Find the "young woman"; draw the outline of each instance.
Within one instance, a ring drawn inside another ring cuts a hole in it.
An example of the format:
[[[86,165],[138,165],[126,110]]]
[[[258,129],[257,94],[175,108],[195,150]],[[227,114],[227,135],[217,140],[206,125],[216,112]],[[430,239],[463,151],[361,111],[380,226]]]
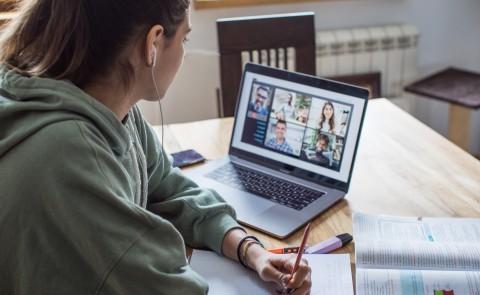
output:
[[[326,102],[323,107],[322,110],[319,122],[319,131],[331,133],[335,133],[335,113],[333,104],[330,102]]]
[[[248,237],[235,220],[235,212],[213,191],[200,188],[172,167],[161,145],[151,128],[143,119],[135,103],[144,98],[155,100],[163,96],[181,64],[184,53],[183,44],[190,29],[187,0],[26,0],[21,2],[20,14],[4,31],[0,41],[0,127],[0,238],[0,294],[206,294],[207,283],[188,266],[184,245],[209,248],[232,259],[240,258],[240,262],[257,272],[261,278],[295,290],[293,294],[308,294],[310,290],[310,269],[304,260],[293,277],[289,275],[296,257],[270,254],[252,237]]]
[[[295,117],[295,108],[293,105],[293,97],[292,93],[287,93],[287,102],[281,105],[280,109],[276,112],[276,118],[279,120],[283,120],[294,119]]]

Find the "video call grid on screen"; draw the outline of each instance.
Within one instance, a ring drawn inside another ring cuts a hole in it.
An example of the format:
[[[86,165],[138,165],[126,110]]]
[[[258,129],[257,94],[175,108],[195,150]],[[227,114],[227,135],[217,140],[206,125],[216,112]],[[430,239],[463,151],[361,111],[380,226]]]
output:
[[[241,142],[247,143],[277,152],[283,153],[289,156],[323,166],[329,169],[339,171],[341,166],[342,158],[347,137],[353,105],[339,102],[334,100],[321,97],[315,97],[309,94],[278,86],[264,83],[254,80],[251,87],[246,122]],[[286,142],[282,145],[275,145],[276,133],[276,122],[285,121],[284,126],[286,131],[284,137]],[[324,108],[329,108],[333,114],[331,123],[323,114]],[[263,96],[268,93],[264,102],[257,104],[257,95]],[[259,124],[266,127],[266,133],[259,132]],[[320,148],[323,153],[316,153]]]
[[[364,105],[362,99],[346,95],[257,74],[247,72],[244,79],[241,99],[238,112],[234,138],[232,142],[233,147],[257,154],[265,157],[346,182],[349,174],[362,113]],[[287,103],[291,98],[291,104]]]

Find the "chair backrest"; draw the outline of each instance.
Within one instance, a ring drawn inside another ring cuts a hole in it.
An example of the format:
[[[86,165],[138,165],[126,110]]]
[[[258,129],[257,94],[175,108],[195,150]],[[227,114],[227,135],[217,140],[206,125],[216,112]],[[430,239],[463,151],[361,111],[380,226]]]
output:
[[[233,116],[234,112],[244,64],[248,61],[255,62],[289,70],[315,75],[315,35],[314,12],[287,14],[221,19],[217,20],[217,27],[220,57],[221,87],[222,93],[221,106],[222,112],[221,116]],[[294,56],[290,56],[294,51]]]

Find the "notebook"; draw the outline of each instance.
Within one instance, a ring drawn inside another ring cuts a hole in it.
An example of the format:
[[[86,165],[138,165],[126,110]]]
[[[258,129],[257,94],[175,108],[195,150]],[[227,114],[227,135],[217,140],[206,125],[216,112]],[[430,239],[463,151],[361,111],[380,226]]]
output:
[[[238,263],[224,257],[221,257],[214,252],[195,250],[192,255],[191,262],[190,262],[193,269],[206,279],[209,285],[209,295],[236,295],[253,294],[258,295],[277,294],[275,283],[267,283],[262,281],[255,272],[245,268]],[[306,254],[302,256],[307,259],[312,270],[312,290],[311,295],[353,295],[353,288],[349,254],[333,254],[329,255],[311,254]]]

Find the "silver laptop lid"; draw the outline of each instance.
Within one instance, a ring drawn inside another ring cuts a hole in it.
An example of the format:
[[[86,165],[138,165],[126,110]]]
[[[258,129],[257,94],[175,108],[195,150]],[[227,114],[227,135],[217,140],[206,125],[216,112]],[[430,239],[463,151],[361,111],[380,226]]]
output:
[[[316,77],[249,63],[245,68],[237,102],[235,120],[230,147],[230,154],[247,159],[320,184],[334,187],[344,191],[348,190],[368,98],[368,90],[361,88]]]

